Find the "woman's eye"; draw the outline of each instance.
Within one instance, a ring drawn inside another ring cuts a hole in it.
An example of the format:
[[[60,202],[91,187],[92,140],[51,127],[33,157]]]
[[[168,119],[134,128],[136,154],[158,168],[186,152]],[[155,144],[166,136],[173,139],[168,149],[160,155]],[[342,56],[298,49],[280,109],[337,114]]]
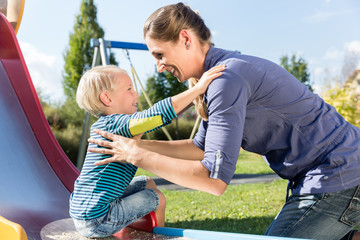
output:
[[[156,53],[156,58],[160,60],[162,59],[163,55],[162,53],[158,53],[157,55]]]

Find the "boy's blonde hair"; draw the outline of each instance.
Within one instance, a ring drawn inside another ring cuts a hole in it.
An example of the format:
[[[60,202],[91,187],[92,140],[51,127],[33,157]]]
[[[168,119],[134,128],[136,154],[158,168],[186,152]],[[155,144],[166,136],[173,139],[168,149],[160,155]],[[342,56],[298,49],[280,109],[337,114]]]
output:
[[[115,73],[127,74],[126,71],[114,65],[109,65],[105,66],[97,66],[87,71],[82,77],[79,82],[76,94],[76,101],[80,108],[85,110],[94,116],[99,117],[104,111],[104,105],[100,99],[100,94],[106,91],[110,92],[115,90]]]

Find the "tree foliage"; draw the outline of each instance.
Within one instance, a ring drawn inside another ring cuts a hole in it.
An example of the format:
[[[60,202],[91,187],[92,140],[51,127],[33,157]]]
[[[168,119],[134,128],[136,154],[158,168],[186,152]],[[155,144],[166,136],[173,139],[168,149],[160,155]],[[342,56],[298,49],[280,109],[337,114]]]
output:
[[[308,67],[306,61],[302,58],[297,59],[295,55],[292,55],[290,59],[288,56],[284,56],[280,58],[281,66],[283,67],[294,76],[301,82],[306,86],[310,89],[309,90],[313,92],[313,89],[310,82],[310,75],[308,71]]]
[[[335,107],[338,112],[348,121],[352,124],[356,126],[360,127],[360,70],[356,70],[356,67],[359,63],[359,54],[354,52],[346,52],[344,55],[343,65],[341,70],[341,74],[342,75],[326,79],[324,89],[322,96],[326,102],[330,104]]]
[[[83,0],[80,9],[80,14],[76,16],[76,20],[73,28],[73,32],[70,34],[69,41],[69,46],[66,50],[64,56],[65,63],[63,79],[63,84],[65,95],[68,97],[74,97],[80,79],[85,69],[92,65],[93,53],[94,49],[90,47],[90,40],[93,38],[104,38],[104,31],[98,23],[97,20],[97,10],[93,0]],[[117,64],[112,53],[110,59],[111,64]]]
[[[103,38],[105,33],[97,21],[97,9],[93,0],[82,0],[80,8],[80,12],[76,17],[75,23],[73,28],[73,32],[69,34],[69,43],[68,47],[65,51],[64,57],[65,63],[63,77],[63,89],[66,97],[65,101],[62,105],[56,106],[56,111],[50,106],[47,107],[45,111],[49,123],[56,138],[69,158],[75,163],[78,151],[82,131],[82,127],[84,116],[84,111],[77,106],[75,99],[76,92],[79,81],[84,71],[92,65],[93,54],[94,50],[90,45],[90,40],[93,38]],[[110,54],[110,63],[117,65],[113,54]],[[94,123],[94,118],[90,120]]]
[[[341,80],[345,81],[349,79],[356,69],[358,64],[359,64],[360,54],[360,53],[352,51],[347,51],[344,53],[343,66],[342,64],[341,75]]]
[[[335,107],[338,112],[349,122],[354,125],[360,127],[360,94],[359,90],[360,88],[355,80],[350,77],[343,86],[337,86],[325,92],[323,95],[324,100],[331,105]]]
[[[153,104],[165,98],[173,96],[187,90],[187,85],[183,83],[178,82],[177,78],[170,73],[166,71],[161,73],[156,72],[152,77],[148,78],[146,85],[146,93],[150,100]],[[180,121],[177,119],[170,125],[166,127],[172,137],[176,139],[184,139],[189,138],[192,129],[194,118],[195,119],[193,112],[187,111],[186,116]],[[167,138],[161,129],[156,131],[148,134],[145,136],[151,139],[166,140]],[[143,93],[142,93],[139,99],[140,104],[143,110],[149,108],[148,104]],[[188,118],[193,114],[193,119]]]
[[[156,72],[154,76],[149,78],[148,79],[146,83],[146,88],[147,94],[149,98],[152,103],[155,103],[165,98],[173,96],[177,94],[186,90],[187,88],[186,84],[178,82],[176,77],[175,77],[170,73],[165,71],[165,72],[160,73]],[[143,94],[141,94],[140,99],[142,106],[146,108],[149,107],[145,100],[145,98]]]

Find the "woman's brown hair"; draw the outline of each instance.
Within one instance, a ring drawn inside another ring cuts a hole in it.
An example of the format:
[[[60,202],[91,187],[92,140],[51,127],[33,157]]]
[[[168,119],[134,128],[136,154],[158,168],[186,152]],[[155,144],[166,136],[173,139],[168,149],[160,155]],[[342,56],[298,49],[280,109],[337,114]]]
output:
[[[196,97],[194,101],[195,103],[195,110],[198,115],[200,115],[200,116],[203,120],[208,121],[208,114],[207,107],[203,100],[204,94],[202,94],[197,97]],[[189,86],[189,88],[193,87],[199,80],[200,79],[194,78],[190,78],[188,82]]]
[[[148,36],[153,39],[164,41],[168,41],[175,42],[179,39],[179,34],[182,29],[190,29],[194,31],[199,40],[203,44],[207,44],[212,45],[211,40],[211,32],[205,24],[203,20],[198,13],[199,12],[194,11],[188,6],[180,2],[179,3],[165,6],[155,11],[146,21],[144,25],[143,34],[144,32],[144,39]]]

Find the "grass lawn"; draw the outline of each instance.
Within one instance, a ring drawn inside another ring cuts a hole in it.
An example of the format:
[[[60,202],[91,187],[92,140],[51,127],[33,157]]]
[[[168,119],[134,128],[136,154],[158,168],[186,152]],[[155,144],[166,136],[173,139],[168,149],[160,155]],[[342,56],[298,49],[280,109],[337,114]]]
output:
[[[287,181],[282,180],[278,180],[274,182],[263,184],[230,185],[222,196],[218,197],[200,191],[180,190],[162,190],[165,195],[167,200],[166,221],[166,226],[170,227],[230,232],[258,234],[263,234],[284,203]],[[241,150],[237,164],[236,173],[249,174],[267,174],[273,172],[264,161],[261,156]],[[142,175],[155,176],[155,175],[142,169],[138,169],[137,175]]]
[[[267,164],[260,155],[245,151],[246,150],[241,150],[238,159],[235,173],[248,174],[265,174],[274,173],[273,171]]]
[[[167,200],[166,217],[166,226],[171,227],[180,228],[242,233],[263,235],[266,230],[285,202],[287,180],[277,180],[269,183],[235,185],[229,185],[223,196],[217,197],[200,191],[182,190],[162,190],[165,195]],[[238,159],[236,173],[249,174],[267,174],[273,172],[264,161],[261,156],[245,151],[241,151]],[[153,174],[139,168],[137,175],[143,175],[154,176]],[[356,228],[360,230],[360,224]]]
[[[208,230],[216,231],[246,233],[253,234],[263,234],[281,208],[284,203],[287,182],[283,180],[277,180],[273,182],[264,184],[254,184],[230,185],[222,196],[218,197],[199,191],[184,191],[162,190],[165,195],[167,200],[166,221],[166,226],[180,228]]]

